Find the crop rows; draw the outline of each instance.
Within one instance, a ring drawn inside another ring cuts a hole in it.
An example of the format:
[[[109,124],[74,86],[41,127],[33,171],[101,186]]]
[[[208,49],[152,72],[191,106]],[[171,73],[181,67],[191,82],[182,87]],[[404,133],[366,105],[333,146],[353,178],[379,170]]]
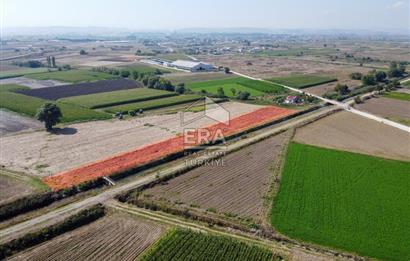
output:
[[[94,94],[84,95],[66,98],[65,98],[60,101],[65,101],[71,103],[77,104],[81,106],[93,109],[106,107],[138,102],[175,96],[177,95],[177,93],[153,89],[143,88],[133,88],[135,89],[124,90],[109,92]]]
[[[94,82],[83,83],[43,88],[26,90],[17,90],[16,92],[26,95],[50,100],[55,100],[67,97],[77,96],[98,93],[108,92],[120,90],[132,89],[137,87],[137,83],[135,81],[124,79],[115,79],[113,80],[106,80]]]
[[[131,110],[137,110],[141,109],[145,110],[156,109],[186,103],[193,102],[202,98],[198,95],[180,95],[176,96],[158,99],[150,100],[139,102],[131,103],[115,106],[105,108],[105,111],[112,113],[120,112],[125,113]]]
[[[279,192],[273,206],[272,215],[272,224],[281,232],[289,236],[324,245],[355,252],[361,255],[373,257],[383,260],[410,260],[410,250],[408,242],[410,242],[410,205],[410,195],[409,191],[410,183],[410,162],[390,160],[359,154],[322,148],[295,143],[291,143],[289,149],[281,180]]]
[[[47,100],[6,91],[0,93],[0,108],[5,108],[12,111],[33,117],[34,117],[37,111]],[[102,112],[95,111],[73,104],[62,102],[57,102],[57,104],[60,108],[62,112],[63,116],[60,122],[71,122],[78,121],[97,120],[109,119],[113,117],[109,114]]]
[[[221,158],[218,163],[202,166],[170,180],[165,184],[157,185],[144,191],[141,195],[141,199],[157,200],[161,201],[166,200],[167,206],[173,203],[184,204],[183,207],[195,206],[204,210],[213,209],[219,213],[228,213],[245,218],[251,218],[256,221],[260,221],[265,218],[262,214],[264,197],[269,189],[270,179],[272,175],[272,168],[279,154],[285,145],[290,133],[283,133],[263,141],[227,155]]]
[[[49,241],[40,246],[17,255],[10,260],[135,260],[142,252],[159,238],[163,233],[165,229],[161,226],[119,215],[108,216],[91,224],[80,228]]]
[[[208,234],[193,232],[186,230],[174,230],[169,233],[143,255],[141,260],[145,261],[156,260],[190,260],[194,261],[205,260],[209,261],[216,260],[238,260],[236,261],[245,260],[259,261],[270,260],[281,260],[272,251],[258,246],[248,244],[230,238]]]
[[[184,140],[184,136],[180,135],[161,142],[148,145],[141,148],[99,161],[74,169],[44,178],[43,181],[54,190],[66,188],[104,176],[109,176],[131,170],[134,168],[174,154],[183,152],[185,148]],[[210,137],[215,137],[217,132],[227,137],[237,133],[292,114],[295,111],[282,108],[270,106],[255,111],[247,114],[242,115],[231,120],[229,125],[222,123],[215,124],[205,129],[210,133]],[[200,140],[195,138],[192,140]]]
[[[105,73],[100,72],[96,72],[88,70],[70,70],[66,71],[57,71],[40,73],[30,74],[26,76],[26,77],[38,80],[55,80],[74,83],[85,82],[98,81],[110,79],[117,78],[117,76]]]

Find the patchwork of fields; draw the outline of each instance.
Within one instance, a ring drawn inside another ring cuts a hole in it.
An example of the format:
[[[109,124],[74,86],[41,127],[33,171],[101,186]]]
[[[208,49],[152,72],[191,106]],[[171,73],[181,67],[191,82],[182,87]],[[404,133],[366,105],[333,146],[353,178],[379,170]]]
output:
[[[124,153],[74,169],[51,176],[42,179],[51,189],[55,190],[67,188],[104,176],[109,176],[131,170],[134,168],[174,154],[182,152],[185,149],[184,136],[180,135],[157,143],[152,144]],[[217,137],[215,132],[220,132],[225,138],[240,132],[289,115],[295,111],[272,106],[263,108],[247,114],[231,119],[229,126],[222,123],[218,123],[204,128],[210,133],[210,137]],[[201,141],[199,138],[195,141]]]
[[[285,89],[282,87],[277,85],[259,81],[252,80],[240,77],[232,78],[220,80],[216,80],[199,82],[193,82],[186,84],[186,87],[191,89],[195,91],[200,91],[205,90],[205,91],[213,94],[217,94],[217,89],[222,88],[226,96],[231,97],[236,96],[232,93],[232,89],[236,89],[235,90],[236,95],[239,91],[243,92],[247,91],[253,96],[260,96],[266,93],[284,93]]]
[[[215,213],[224,214],[232,216],[238,216],[244,219],[251,219],[260,224],[265,219],[263,206],[265,196],[270,186],[271,179],[273,170],[276,166],[285,145],[290,137],[290,133],[286,132],[275,136],[222,157],[219,161],[214,164],[206,165],[202,166],[170,180],[163,184],[159,184],[151,188],[144,190],[139,197],[142,200],[153,200],[160,204],[182,208],[194,206],[203,210],[203,211],[210,210]]]
[[[50,240],[39,246],[22,252],[9,259],[12,260],[82,260],[86,257],[87,260],[134,260],[164,234],[166,230],[164,226],[144,220],[139,219],[127,215],[113,214],[99,220]]]
[[[410,222],[408,218],[410,214],[410,195],[408,191],[410,184],[410,162],[395,161],[363,155],[305,145],[296,143],[291,143],[289,148],[285,166],[282,175],[280,189],[274,202],[271,214],[272,224],[281,232],[292,237],[357,253],[366,256],[389,260],[408,260],[410,256],[408,245],[410,241]]]
[[[95,72],[87,70],[70,70],[66,71],[62,71],[48,72],[32,74],[27,75],[28,78],[39,80],[55,80],[74,83],[96,81],[117,78],[117,76],[112,75],[100,72]]]
[[[218,236],[184,230],[174,230],[170,232],[142,256],[141,260],[146,261],[153,261],[162,259],[165,260],[174,260],[178,261],[189,260],[195,261],[202,260],[235,260],[272,261],[281,260],[281,256],[276,256],[271,250],[245,243],[234,239]]]
[[[367,154],[386,158],[410,161],[410,149],[407,145],[410,138],[410,134],[406,132],[375,121],[358,116],[348,112],[339,112],[305,126],[297,130],[294,138],[296,142],[330,148],[338,149]]]

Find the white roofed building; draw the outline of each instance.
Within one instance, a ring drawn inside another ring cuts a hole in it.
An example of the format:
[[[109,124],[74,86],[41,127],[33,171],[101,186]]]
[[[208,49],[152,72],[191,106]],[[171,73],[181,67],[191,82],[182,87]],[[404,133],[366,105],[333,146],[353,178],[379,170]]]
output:
[[[215,70],[215,68],[212,64],[200,62],[190,61],[182,60],[179,60],[172,62],[170,65],[179,69],[191,71],[191,72],[210,71]]]

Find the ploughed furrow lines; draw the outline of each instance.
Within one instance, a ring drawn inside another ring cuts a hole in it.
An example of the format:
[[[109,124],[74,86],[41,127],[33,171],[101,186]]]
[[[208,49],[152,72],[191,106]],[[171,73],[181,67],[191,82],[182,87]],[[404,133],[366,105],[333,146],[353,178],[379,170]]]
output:
[[[11,260],[134,260],[148,247],[158,240],[165,231],[165,228],[159,225],[133,218],[126,215],[118,214],[110,214],[110,215],[90,224],[55,238],[41,245],[28,250],[12,257]]]
[[[254,218],[256,222],[260,220],[260,213],[263,207],[264,197],[268,191],[271,183],[272,170],[277,159],[291,135],[291,131],[285,132],[222,157],[222,161],[209,163],[170,180],[166,182],[147,189],[140,195],[141,199],[147,197],[154,201],[158,200],[178,204],[183,204],[194,207],[199,207],[204,210],[212,208],[216,210],[220,213],[228,213],[248,218]]]

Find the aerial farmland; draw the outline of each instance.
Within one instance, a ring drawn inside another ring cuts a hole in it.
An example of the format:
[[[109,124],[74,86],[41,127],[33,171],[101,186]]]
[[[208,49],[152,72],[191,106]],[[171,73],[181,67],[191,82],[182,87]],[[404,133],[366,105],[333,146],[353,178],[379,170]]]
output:
[[[363,11],[363,3],[356,3],[361,17],[333,3],[316,0],[309,3],[275,3],[257,1],[252,5],[240,1],[214,4],[210,11],[207,3],[201,3],[211,20],[199,22],[197,3],[161,3],[161,8],[154,8],[141,0],[139,6],[129,0],[126,7],[110,1],[97,8],[86,1],[80,4],[75,0],[69,5],[61,0],[59,9],[43,0],[40,5],[6,0],[1,9],[7,10],[1,38],[0,77],[0,260],[196,260],[325,261],[410,260],[410,48],[408,30],[389,30],[379,25],[362,31],[358,19],[377,23]],[[383,0],[386,10],[371,6],[379,22],[399,29],[403,10],[408,8],[408,2],[389,3]],[[316,29],[254,29],[247,26],[265,20],[259,27],[264,28],[278,17],[291,28],[300,17],[305,18],[298,28],[311,27]],[[340,30],[317,28],[309,20],[330,21],[322,12],[330,14],[336,27],[350,28],[347,19],[359,29]],[[88,27],[57,26],[50,16],[58,15],[63,25],[71,14]],[[229,28],[234,4],[237,17],[246,17],[245,27]],[[9,14],[18,20],[32,21],[25,27],[14,26]],[[193,28],[186,29],[186,23],[175,25],[182,17],[190,18]],[[170,30],[147,30],[165,21]],[[24,7],[25,19],[13,12]],[[113,28],[99,27],[102,20],[112,24]],[[136,30],[135,24],[152,27]],[[353,8],[353,4],[346,0],[342,5]],[[341,20],[333,9],[345,15]],[[172,11],[172,18],[166,15],[163,10]],[[96,15],[100,7],[105,14]],[[82,10],[87,10],[89,16],[84,17]],[[47,26],[34,26],[47,21]]]

